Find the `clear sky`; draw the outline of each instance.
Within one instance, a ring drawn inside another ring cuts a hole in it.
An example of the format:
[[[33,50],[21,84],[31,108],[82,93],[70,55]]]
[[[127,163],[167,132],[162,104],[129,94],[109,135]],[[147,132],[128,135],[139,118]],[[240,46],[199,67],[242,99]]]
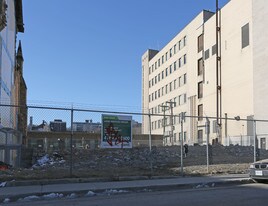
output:
[[[141,57],[147,49],[161,49],[203,9],[215,11],[216,0],[48,0],[44,1],[38,0],[23,0],[23,10],[25,29],[25,33],[18,36],[18,40],[22,40],[22,46],[24,58],[24,76],[28,90],[28,105],[51,105],[58,106],[72,104],[92,109],[98,108],[111,110],[115,109],[132,112],[141,112]],[[228,0],[219,0],[221,8]]]

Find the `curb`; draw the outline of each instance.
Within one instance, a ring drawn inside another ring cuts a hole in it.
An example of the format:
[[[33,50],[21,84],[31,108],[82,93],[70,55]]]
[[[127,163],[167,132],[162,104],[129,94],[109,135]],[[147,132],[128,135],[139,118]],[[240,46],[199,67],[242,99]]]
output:
[[[1,195],[0,193],[0,205],[6,199],[4,198],[8,198],[12,201],[10,202],[18,201],[19,199],[31,196],[38,196],[42,197],[42,196],[54,193],[55,194],[63,194],[64,197],[70,196],[72,194],[76,194],[78,198],[79,197],[85,197],[87,193],[87,192],[91,191],[92,192],[96,195],[103,195],[108,194],[110,195],[114,193],[109,194],[109,191],[124,191],[124,193],[137,192],[141,192],[164,191],[168,191],[184,189],[190,189],[194,190],[199,189],[205,189],[223,187],[230,186],[247,184],[254,183],[251,179],[247,178],[246,179],[234,180],[218,181],[214,181],[194,183],[170,184],[164,185],[160,185],[138,186],[126,186],[113,188],[99,189],[90,189],[84,190],[86,189],[77,190],[65,192],[60,191],[46,192],[39,192],[15,195]]]

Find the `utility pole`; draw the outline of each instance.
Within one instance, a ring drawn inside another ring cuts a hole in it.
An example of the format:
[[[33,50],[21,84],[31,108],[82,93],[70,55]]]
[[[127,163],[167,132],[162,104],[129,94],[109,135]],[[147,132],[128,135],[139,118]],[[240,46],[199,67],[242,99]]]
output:
[[[170,102],[166,102],[170,105],[169,107],[171,110],[170,122],[171,128],[171,135],[170,133],[171,141],[172,145],[174,145],[174,130],[173,115],[173,105],[175,105],[175,102],[169,101]]]
[[[220,11],[219,7],[218,0],[216,0],[216,108],[217,122],[219,137],[219,141],[221,144],[222,140],[222,104],[221,85],[221,29],[220,25],[221,25],[220,15]]]
[[[162,110],[164,113],[163,128],[163,140],[165,140],[165,132],[166,120],[166,116],[165,112],[168,108],[169,110],[169,106],[165,105],[161,105],[159,106],[163,109]]]

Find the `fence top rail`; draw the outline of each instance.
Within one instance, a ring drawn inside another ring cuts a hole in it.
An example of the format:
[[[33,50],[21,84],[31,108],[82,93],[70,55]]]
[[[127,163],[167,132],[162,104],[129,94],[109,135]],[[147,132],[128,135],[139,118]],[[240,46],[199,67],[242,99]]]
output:
[[[42,109],[59,110],[72,111],[85,112],[113,114],[124,114],[137,115],[152,116],[171,117],[181,117],[179,113],[179,115],[173,114],[154,114],[150,113],[134,112],[111,111],[105,110],[104,110],[84,109],[72,107],[70,108],[58,107],[46,106],[42,106],[22,105],[16,105],[4,104],[0,104],[0,108],[1,106],[8,107],[21,107],[29,109],[29,108],[34,109]],[[262,119],[250,119],[240,118],[239,116],[235,117],[223,117],[219,118],[211,116],[196,116],[184,115],[184,118],[201,118],[210,120],[211,119],[231,120],[232,121],[243,121],[262,122],[268,122],[268,120]]]

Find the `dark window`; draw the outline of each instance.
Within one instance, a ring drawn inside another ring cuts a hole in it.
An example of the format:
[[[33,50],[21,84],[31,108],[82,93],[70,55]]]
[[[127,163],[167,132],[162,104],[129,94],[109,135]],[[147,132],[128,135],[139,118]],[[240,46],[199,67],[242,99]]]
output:
[[[199,82],[198,85],[198,99],[203,97],[203,82]]]
[[[188,83],[187,82],[187,74],[185,73],[183,77],[184,79],[184,84]]]
[[[181,59],[180,57],[178,61],[179,63],[179,69],[181,66]]]
[[[203,60],[201,57],[198,61],[198,76],[203,74],[204,65],[203,64]]]
[[[216,44],[212,46],[212,56],[216,54],[216,48],[217,50]]]
[[[183,57],[184,63],[185,65],[187,62],[187,58],[186,53]]]
[[[174,70],[175,72],[177,68],[176,67],[176,62],[174,62]]]
[[[201,144],[203,143],[203,130],[198,130],[198,143]]]
[[[203,119],[203,104],[199,104],[201,105],[198,105],[198,121],[204,120]]]
[[[242,32],[242,48],[244,48],[248,46],[249,44],[249,25],[248,23],[241,28]]]
[[[208,48],[205,52],[205,60],[209,58],[209,50]]]
[[[184,46],[186,46],[186,37],[185,35],[183,39],[184,42]]]
[[[202,33],[198,38],[198,52],[202,51],[203,49],[203,42],[204,44],[203,37],[204,37]]]

